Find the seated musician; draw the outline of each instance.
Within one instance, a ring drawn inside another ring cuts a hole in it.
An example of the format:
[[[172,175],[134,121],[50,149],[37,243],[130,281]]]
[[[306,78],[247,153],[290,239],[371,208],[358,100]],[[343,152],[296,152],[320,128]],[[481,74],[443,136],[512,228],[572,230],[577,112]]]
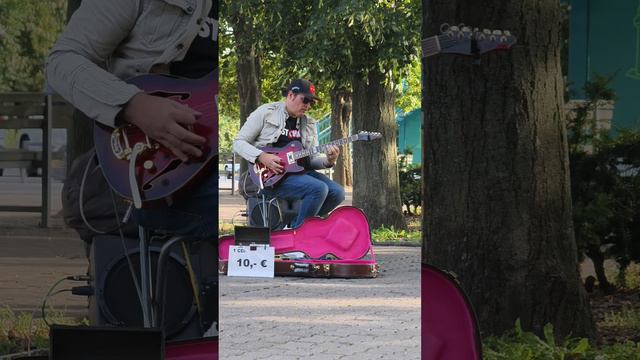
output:
[[[182,161],[201,156],[202,152],[198,147],[205,142],[205,138],[187,129],[187,125],[195,123],[199,113],[170,99],[146,94],[135,86],[124,82],[128,78],[147,73],[163,73],[188,78],[200,78],[216,69],[218,64],[217,25],[218,0],[177,1],[151,0],[83,0],[49,55],[46,67],[47,83],[75,107],[94,120],[112,127],[129,123],[135,125],[151,138],[166,146]],[[144,228],[217,239],[217,174],[212,171],[186,196],[176,199],[169,205],[135,211],[134,217]]]
[[[300,141],[305,149],[318,145],[316,122],[305,114],[318,99],[313,83],[303,79],[297,79],[291,83],[283,93],[285,97],[284,101],[264,104],[250,114],[234,140],[233,147],[234,151],[251,163],[259,163],[278,174],[283,173],[284,167],[277,155],[261,151],[262,147],[273,147],[280,148],[295,140]],[[289,226],[294,229],[300,226],[305,218],[317,215],[324,216],[340,204],[345,199],[345,193],[341,186],[316,170],[333,167],[339,155],[339,148],[333,145],[328,147],[326,154],[313,154],[298,161],[306,169],[302,172],[286,174],[273,188],[264,188],[267,194],[290,200],[302,199],[299,213]]]

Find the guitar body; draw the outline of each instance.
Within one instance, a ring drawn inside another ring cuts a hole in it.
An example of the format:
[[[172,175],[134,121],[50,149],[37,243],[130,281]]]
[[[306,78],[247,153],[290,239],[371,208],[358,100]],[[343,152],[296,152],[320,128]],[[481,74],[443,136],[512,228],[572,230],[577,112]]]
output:
[[[280,164],[283,165],[284,169],[283,173],[278,174],[267,168],[263,165],[258,163],[249,166],[249,174],[251,179],[254,183],[259,185],[261,180],[264,187],[270,187],[276,184],[288,173],[295,173],[303,171],[304,167],[298,165],[297,161],[290,159],[290,154],[303,149],[302,144],[298,141],[292,141],[286,146],[281,148],[265,147],[259,149],[264,152],[276,155],[281,159]]]
[[[129,162],[130,154],[136,143],[148,144],[146,148],[136,157],[135,175],[142,201],[154,201],[170,196],[187,185],[210,172],[217,157],[218,133],[216,97],[218,91],[217,70],[200,79],[186,79],[162,75],[144,75],[132,78],[127,82],[139,87],[150,95],[166,97],[198,111],[203,114],[190,130],[197,134],[206,138],[207,142],[201,148],[203,155],[199,158],[193,158],[185,164],[168,149],[156,142],[147,138],[141,130],[132,125],[126,125],[115,129],[96,122],[94,128],[94,137],[97,156],[107,180],[111,187],[123,197],[131,199],[132,195],[129,178]]]
[[[350,206],[338,207],[325,218],[315,217],[309,218],[297,229],[271,232],[270,245],[274,247],[276,256],[275,267],[275,275],[290,276],[333,277],[376,277],[378,273],[378,268],[371,243],[370,230],[366,216],[360,209]],[[224,236],[219,239],[219,267],[222,272],[226,272],[229,255],[229,247],[235,244],[234,236]],[[287,253],[304,253],[306,257],[290,260],[277,257]],[[332,255],[329,260],[327,255]],[[369,254],[371,258],[365,258]]]
[[[304,170],[303,166],[298,165],[298,160],[320,152],[325,152],[328,146],[333,145],[343,145],[355,141],[372,141],[380,138],[382,134],[375,132],[369,132],[361,131],[359,133],[343,139],[333,141],[329,143],[317,146],[310,149],[304,149],[302,145],[299,141],[292,141],[287,146],[279,148],[267,147],[258,148],[264,152],[276,155],[281,159],[280,163],[284,168],[282,173],[278,174],[259,163],[252,164],[249,168],[249,174],[252,181],[260,188],[271,187],[275,185],[288,173],[293,173],[300,172]]]

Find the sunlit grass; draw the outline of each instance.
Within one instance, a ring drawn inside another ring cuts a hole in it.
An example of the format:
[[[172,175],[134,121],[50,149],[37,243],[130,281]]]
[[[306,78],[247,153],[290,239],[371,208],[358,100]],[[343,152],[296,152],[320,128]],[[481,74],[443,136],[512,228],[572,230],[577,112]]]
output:
[[[23,312],[17,313],[7,307],[0,309],[0,355],[5,355],[13,353],[48,348],[48,343],[49,329],[46,323],[40,318],[34,317],[34,314]],[[51,310],[47,312],[47,319],[49,323],[71,325],[86,324],[86,320],[80,321],[76,319],[65,317],[63,313],[55,310]]]

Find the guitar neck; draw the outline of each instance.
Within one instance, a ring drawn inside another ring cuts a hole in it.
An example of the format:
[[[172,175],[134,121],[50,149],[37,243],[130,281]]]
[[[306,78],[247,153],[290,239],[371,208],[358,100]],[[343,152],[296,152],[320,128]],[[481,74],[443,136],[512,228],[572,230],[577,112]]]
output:
[[[314,154],[321,153],[326,153],[328,146],[332,145],[341,146],[352,142],[357,141],[358,137],[357,135],[353,135],[346,138],[340,139],[324,144],[307,149],[301,150],[294,153],[294,158],[297,160]]]

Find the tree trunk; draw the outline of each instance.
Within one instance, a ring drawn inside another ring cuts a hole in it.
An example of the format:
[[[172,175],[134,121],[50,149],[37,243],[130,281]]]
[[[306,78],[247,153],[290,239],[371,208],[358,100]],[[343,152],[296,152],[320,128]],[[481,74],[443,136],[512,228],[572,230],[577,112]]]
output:
[[[78,110],[74,110],[72,126],[68,131],[67,161],[67,165],[66,169],[70,169],[73,161],[79,156],[92,149],[94,145],[93,138],[93,120],[89,118]],[[69,0],[67,7],[67,22],[71,16],[80,6],[81,0]]]
[[[492,0],[488,2],[432,0],[427,2],[427,31],[431,36],[439,33],[440,24],[453,19],[476,26],[510,30],[518,39],[518,45],[507,52],[494,52],[481,56],[477,65],[472,57],[450,54],[442,54],[426,60],[424,145],[425,200],[423,241],[428,241],[427,262],[456,273],[474,305],[483,331],[487,334],[500,334],[514,327],[515,320],[520,318],[523,328],[541,334],[545,324],[552,323],[557,337],[572,336],[595,337],[595,328],[586,294],[580,280],[572,222],[567,143],[563,114],[563,84],[560,63],[560,4],[555,0]]]
[[[361,130],[381,132],[383,138],[369,143],[357,142],[353,143],[353,169],[354,173],[353,196],[353,205],[362,209],[366,214],[373,229],[377,228],[383,225],[402,229],[406,228],[400,197],[396,139],[396,124],[394,114],[394,104],[395,98],[393,90],[385,87],[384,83],[385,77],[382,73],[371,71],[366,80],[356,75],[353,81],[353,131],[357,132]]]
[[[331,139],[334,140],[344,138],[349,136],[349,123],[351,112],[351,93],[343,89],[333,89],[331,92]],[[352,186],[351,165],[351,154],[348,147],[341,148],[341,154],[336,163],[333,174],[333,180],[343,186]]]
[[[246,119],[261,103],[260,61],[255,46],[252,42],[247,41],[253,30],[247,18],[243,16],[230,16],[229,19],[234,31],[233,34],[235,42],[237,58],[237,65],[236,65],[238,84],[238,90],[240,105],[240,127],[245,124]],[[240,173],[244,173],[247,169],[247,162],[242,158],[240,158]]]

